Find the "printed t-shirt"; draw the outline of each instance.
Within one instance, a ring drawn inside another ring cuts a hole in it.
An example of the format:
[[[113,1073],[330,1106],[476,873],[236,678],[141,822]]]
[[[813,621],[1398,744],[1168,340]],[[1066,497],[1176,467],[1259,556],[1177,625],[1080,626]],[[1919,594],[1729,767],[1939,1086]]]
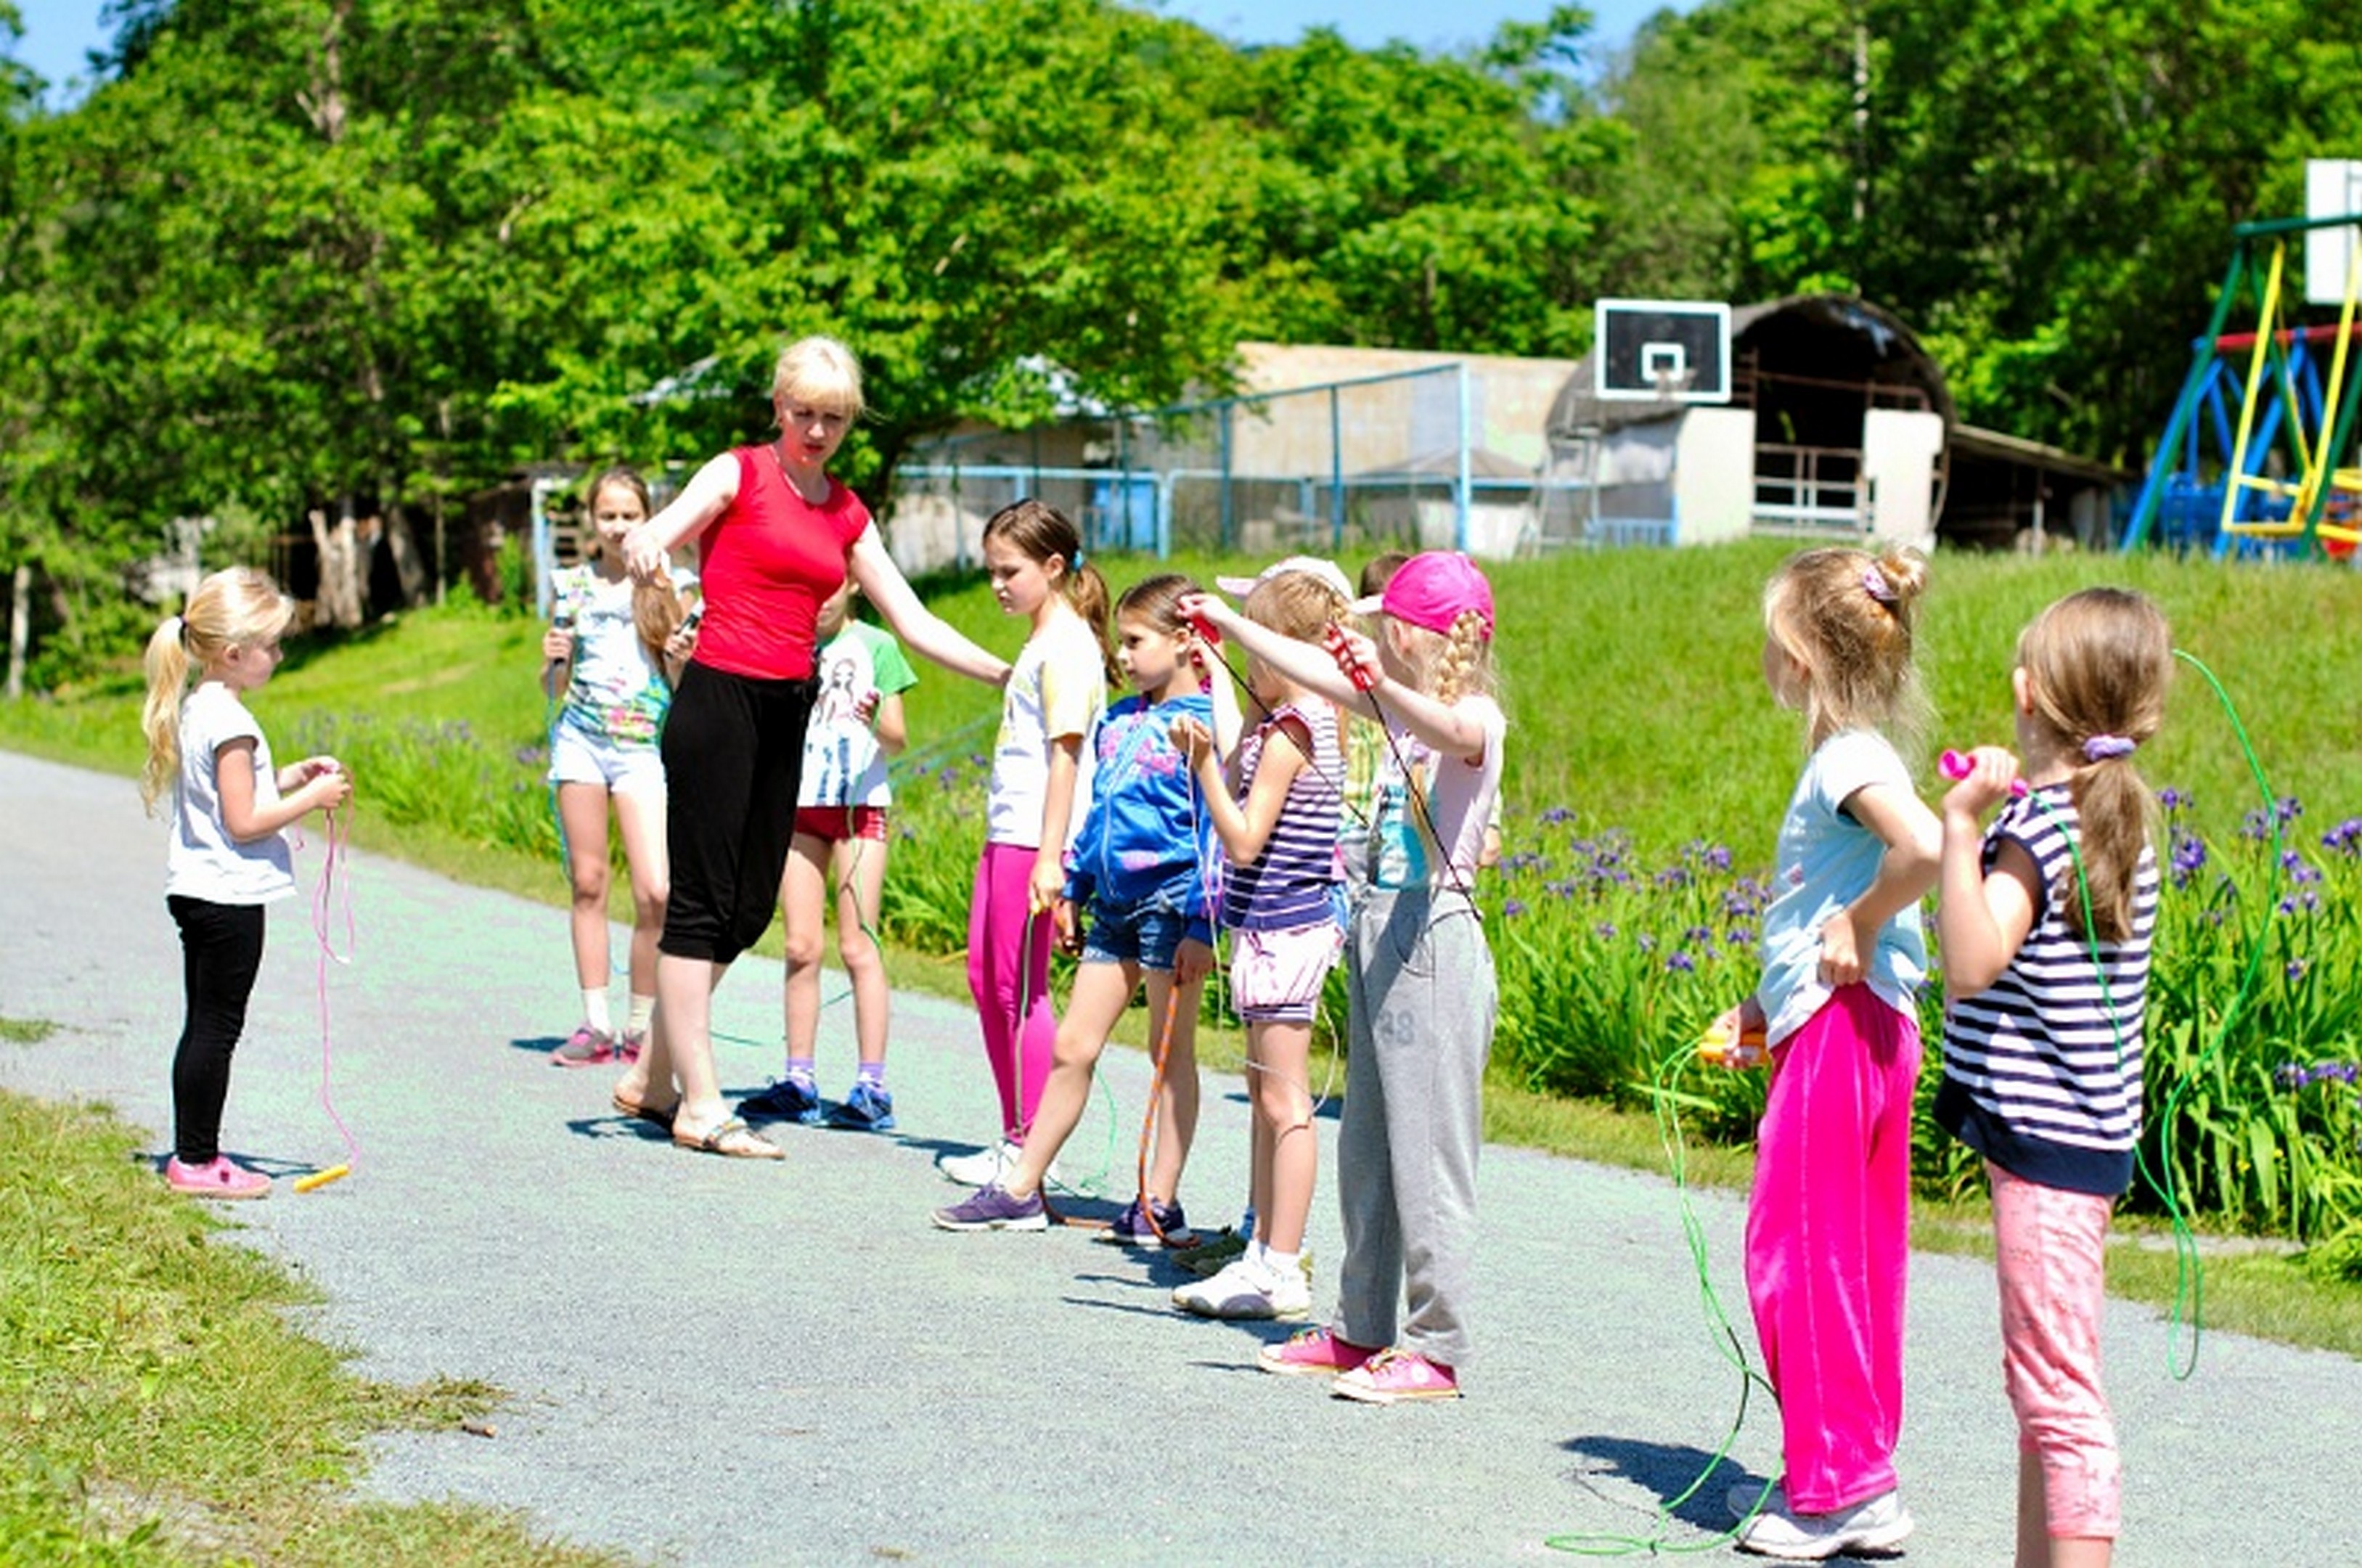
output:
[[[988,812],[988,842],[1038,848],[1053,740],[1065,736],[1087,736],[1107,701],[1103,655],[1096,635],[1080,615],[1061,613],[1030,638],[1019,655],[1005,688],[1002,717],[995,745]],[[1089,796],[1091,758],[1087,747],[1081,754],[1074,803],[1069,814],[1068,843],[1079,833]]]
[[[915,686],[917,677],[897,641],[883,629],[849,620],[820,652],[817,659],[820,690],[808,723],[799,806],[886,806],[891,802],[889,763],[871,723],[858,716],[862,700],[874,690],[882,700]]]

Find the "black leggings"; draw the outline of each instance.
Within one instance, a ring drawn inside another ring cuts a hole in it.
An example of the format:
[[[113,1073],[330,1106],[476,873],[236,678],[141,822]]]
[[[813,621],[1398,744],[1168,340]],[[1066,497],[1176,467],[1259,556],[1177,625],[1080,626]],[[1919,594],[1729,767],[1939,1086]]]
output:
[[[186,1015],[172,1066],[176,1156],[183,1165],[204,1165],[219,1155],[219,1132],[233,1055],[244,1026],[248,1001],[263,954],[266,922],[264,906],[219,904],[182,895],[167,896],[168,908],[179,926],[182,946]]]
[[[691,662],[669,709],[660,746],[667,776],[669,894],[659,949],[668,955],[729,964],[761,935],[772,921],[792,839],[807,722],[818,689],[811,679],[762,680],[723,672]]]

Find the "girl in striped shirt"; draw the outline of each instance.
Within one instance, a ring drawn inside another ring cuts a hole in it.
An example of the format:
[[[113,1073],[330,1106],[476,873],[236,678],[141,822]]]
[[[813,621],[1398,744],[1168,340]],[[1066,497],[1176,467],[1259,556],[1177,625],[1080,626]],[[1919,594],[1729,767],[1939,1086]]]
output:
[[[1235,760],[1235,797],[1210,734],[1198,719],[1175,719],[1172,739],[1187,755],[1202,783],[1209,816],[1231,864],[1220,911],[1221,924],[1234,933],[1231,979],[1234,1004],[1248,1031],[1247,1088],[1253,1110],[1255,1233],[1242,1256],[1209,1279],[1189,1282],[1174,1292],[1175,1305],[1198,1315],[1229,1319],[1297,1319],[1310,1311],[1309,1286],[1298,1264],[1316,1178],[1318,1144],[1308,1078],[1312,1026],[1328,972],[1340,954],[1343,932],[1342,869],[1338,843],[1342,769],[1338,712],[1262,659],[1250,657],[1249,682],[1264,717],[1242,741]],[[1341,595],[1310,573],[1291,571],[1267,578],[1251,591],[1241,611],[1246,622],[1298,643],[1315,645],[1349,609]]]
[[[2158,879],[2147,826],[2148,794],[2133,758],[2159,728],[2172,669],[2169,632],[2157,606],[2136,592],[2102,587],[2054,602],[2022,635],[2012,681],[2025,792],[2011,799],[2020,762],[2003,748],[1979,747],[1970,770],[1944,798],[1938,922],[1948,1002],[1937,1121],[1985,1157],[1992,1194],[2006,1388],[2021,1430],[2015,1568],[2090,1568],[2109,1562],[2120,1519],[2120,1461],[2112,1419],[2099,1383],[2103,1248],[2114,1199],[2129,1186],[2141,1123],[2142,1030]],[[1997,803],[2003,808],[1989,831],[1979,819]]]

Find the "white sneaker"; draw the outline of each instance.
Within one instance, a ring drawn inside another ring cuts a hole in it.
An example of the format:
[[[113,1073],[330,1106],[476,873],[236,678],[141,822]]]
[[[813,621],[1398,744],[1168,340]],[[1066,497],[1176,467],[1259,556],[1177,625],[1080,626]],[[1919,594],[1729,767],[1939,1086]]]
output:
[[[966,1154],[940,1156],[936,1163],[940,1174],[949,1182],[977,1188],[999,1183],[1016,1167],[1021,1154],[1021,1147],[1005,1137],[993,1146]],[[1043,1177],[1043,1186],[1061,1194],[1078,1197],[1064,1183],[1059,1165],[1054,1158]]]
[[[1729,1486],[1726,1494],[1726,1507],[1734,1519],[1748,1519],[1760,1513],[1784,1511],[1788,1506],[1784,1485],[1775,1482],[1768,1489],[1760,1483],[1741,1481]]]
[[[999,1183],[1016,1165],[1020,1153],[1019,1145],[1005,1138],[988,1147],[966,1154],[940,1156],[936,1162],[939,1172],[947,1181],[970,1187],[979,1187]]]
[[[1894,1547],[1911,1534],[1915,1524],[1893,1490],[1844,1509],[1823,1515],[1796,1514],[1785,1507],[1760,1513],[1740,1530],[1736,1542],[1740,1550],[1788,1561],[1820,1561],[1851,1552],[1880,1551]]]
[[[1173,1290],[1174,1305],[1195,1315],[1231,1320],[1297,1320],[1309,1316],[1310,1288],[1298,1270],[1275,1271],[1258,1258],[1242,1257],[1209,1278],[1187,1283]]]

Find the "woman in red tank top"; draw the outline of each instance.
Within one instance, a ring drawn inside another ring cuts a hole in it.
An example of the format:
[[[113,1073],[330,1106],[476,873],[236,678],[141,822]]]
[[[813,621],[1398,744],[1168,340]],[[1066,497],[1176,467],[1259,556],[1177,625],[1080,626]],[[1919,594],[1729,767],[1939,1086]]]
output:
[[[863,403],[860,367],[849,350],[833,339],[811,336],[789,345],[778,362],[772,395],[781,434],[767,446],[737,448],[711,459],[664,511],[625,536],[623,559],[636,580],[654,580],[675,548],[698,539],[704,614],[667,721],[662,745],[670,805],[668,825],[671,883],[657,973],[657,1009],[646,1050],[613,1088],[617,1110],[668,1124],[677,1144],[723,1155],[777,1159],[782,1152],[731,1114],[719,1088],[712,1055],[710,995],[729,965],[768,927],[791,842],[820,606],[849,575],[908,647],[957,673],[999,685],[1009,667],[931,613],[898,570],[864,504],[825,469]]]

